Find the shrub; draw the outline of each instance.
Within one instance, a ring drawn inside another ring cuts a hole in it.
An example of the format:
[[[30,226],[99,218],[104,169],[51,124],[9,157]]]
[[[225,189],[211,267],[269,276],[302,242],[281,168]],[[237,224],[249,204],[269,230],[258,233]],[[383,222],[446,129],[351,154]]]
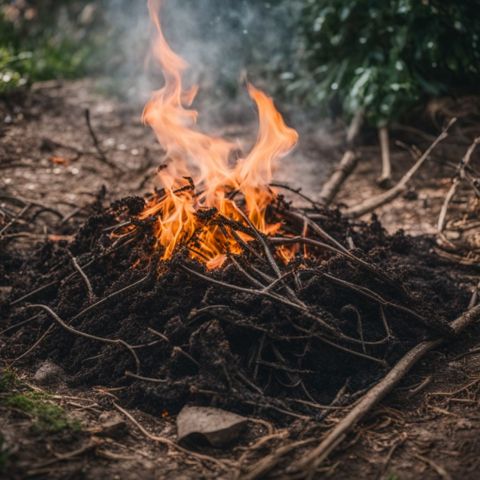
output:
[[[351,116],[361,109],[365,110],[367,120],[377,125],[385,124],[399,117],[417,103],[431,97],[477,89],[480,72],[480,17],[478,13],[478,2],[474,0],[464,0],[460,2],[440,0],[387,0],[383,1],[359,0],[307,0],[299,20],[299,37],[297,70],[285,76],[289,81],[286,91],[295,92],[308,103],[318,105],[338,103],[344,115]]]

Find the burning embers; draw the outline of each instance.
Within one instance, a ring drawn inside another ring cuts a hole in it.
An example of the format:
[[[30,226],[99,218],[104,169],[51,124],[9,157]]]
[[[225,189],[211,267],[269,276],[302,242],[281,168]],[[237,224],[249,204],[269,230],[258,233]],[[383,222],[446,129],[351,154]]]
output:
[[[272,234],[280,228],[279,223],[269,224],[266,218],[266,210],[275,198],[275,193],[269,186],[275,161],[288,153],[296,144],[298,136],[296,131],[286,126],[282,117],[269,97],[252,85],[248,84],[248,93],[258,108],[259,124],[258,136],[255,144],[249,153],[232,164],[232,157],[238,146],[231,142],[205,134],[196,129],[197,112],[189,108],[197,94],[197,87],[186,90],[182,83],[182,75],[187,66],[186,62],[170,49],[162,32],[158,12],[159,0],[149,0],[148,4],[152,20],[156,28],[156,36],[153,46],[153,55],[162,68],[165,79],[164,87],[155,92],[145,108],[143,116],[145,122],[152,127],[160,143],[166,151],[167,163],[159,170],[158,175],[162,191],[149,202],[140,216],[141,220],[154,217],[156,241],[164,259],[170,258],[179,246],[187,245],[192,257],[203,262],[211,269],[221,267],[228,253],[237,254],[243,250],[242,245],[253,237],[241,231],[235,232],[225,226],[225,219],[254,227],[263,234]],[[289,253],[282,250],[283,256]]]

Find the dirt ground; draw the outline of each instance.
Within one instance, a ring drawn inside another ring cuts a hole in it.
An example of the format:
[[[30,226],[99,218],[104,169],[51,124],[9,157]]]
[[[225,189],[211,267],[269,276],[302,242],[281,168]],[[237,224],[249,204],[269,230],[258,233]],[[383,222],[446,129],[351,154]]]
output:
[[[102,188],[106,187],[108,201],[148,191],[162,152],[153,135],[140,121],[141,105],[128,105],[97,93],[91,81],[37,84],[29,93],[0,100],[0,208],[20,212],[23,205],[12,197],[48,208],[8,244],[27,252],[43,239],[73,235],[72,228],[51,233],[48,228],[52,215],[77,219],[77,226],[89,215],[87,206],[103,195]],[[301,419],[288,430],[252,418],[246,433],[237,444],[223,450],[207,448],[199,450],[207,459],[194,457],[146,436],[123,412],[114,406],[118,392],[100,385],[92,389],[70,387],[68,375],[60,374],[52,380],[38,374],[39,365],[31,365],[26,358],[13,365],[17,380],[7,387],[18,394],[48,392],[46,402],[61,406],[71,427],[54,432],[34,428],[35,415],[0,402],[1,433],[0,464],[4,457],[4,478],[116,478],[120,479],[199,478],[235,478],[240,469],[281,446],[286,439],[301,439],[307,431],[319,436],[341,418],[342,410],[334,410],[319,426],[311,419]],[[480,462],[480,417],[478,413],[480,384],[479,328],[473,328],[459,339],[428,355],[412,371],[397,389],[360,424],[314,478],[443,479],[475,479]],[[438,148],[429,162],[416,176],[408,192],[376,211],[384,227],[392,233],[400,228],[414,235],[435,234],[438,215],[456,166],[480,128],[467,122],[467,127],[453,135],[452,141]],[[325,122],[321,125],[299,125],[301,140],[296,151],[282,163],[276,177],[315,199],[323,182],[342,155],[344,129],[342,125]],[[361,159],[358,167],[341,192],[337,201],[350,206],[383,191],[374,182],[380,173],[380,157],[374,134],[368,131],[359,148]],[[392,130],[392,157],[395,181],[415,162],[416,147],[423,151],[436,135],[430,123],[426,130],[407,130],[400,125]],[[212,121],[217,132],[241,139],[247,146],[255,135],[255,124],[252,112],[240,113],[230,107],[224,117],[229,119],[228,127]],[[176,441],[175,417],[166,410],[162,416],[153,416],[137,410],[128,411],[152,435]],[[459,280],[468,288],[479,282],[480,272],[475,265],[469,265],[468,270]],[[472,228],[448,238],[456,242],[477,242],[478,229]],[[466,201],[462,198],[449,212],[456,218],[468,217]],[[304,452],[306,447],[298,447],[293,456],[285,456],[284,467]],[[252,446],[264,435],[272,433],[272,438],[254,450]],[[0,278],[1,294],[9,287],[8,278]],[[93,137],[88,127],[85,114],[89,108]],[[0,334],[0,350],[6,338]],[[0,398],[8,394],[0,388]]]

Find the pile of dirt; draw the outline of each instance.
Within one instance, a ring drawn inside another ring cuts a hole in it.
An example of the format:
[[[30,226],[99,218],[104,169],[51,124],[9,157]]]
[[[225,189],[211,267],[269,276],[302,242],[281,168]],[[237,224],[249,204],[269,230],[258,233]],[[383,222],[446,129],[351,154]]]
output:
[[[7,320],[9,342],[2,355],[12,360],[20,355],[48,330],[41,342],[25,360],[51,359],[65,368],[72,385],[97,384],[120,387],[119,394],[126,404],[138,406],[153,413],[176,411],[189,402],[221,406],[240,411],[259,410],[270,416],[284,419],[304,414],[320,418],[325,411],[319,406],[333,401],[341,389],[343,402],[347,402],[381,376],[405,351],[423,339],[450,333],[448,323],[464,310],[470,293],[457,284],[454,265],[434,255],[430,238],[410,237],[401,232],[389,236],[375,219],[370,223],[349,222],[336,210],[320,209],[298,212],[280,198],[269,214],[272,220],[283,220],[285,236],[303,230],[298,218],[310,218],[310,237],[317,244],[304,245],[291,263],[281,266],[281,279],[277,278],[260,239],[250,241],[242,256],[233,257],[219,270],[206,271],[203,265],[190,258],[186,249],[177,253],[170,261],[162,261],[153,246],[152,223],[135,221],[144,204],[142,198],[130,197],[92,215],[79,231],[73,242],[50,240],[40,245],[18,270],[8,272],[14,288],[1,309]],[[124,231],[122,225],[136,223],[136,228]],[[274,253],[273,240],[263,239]]]

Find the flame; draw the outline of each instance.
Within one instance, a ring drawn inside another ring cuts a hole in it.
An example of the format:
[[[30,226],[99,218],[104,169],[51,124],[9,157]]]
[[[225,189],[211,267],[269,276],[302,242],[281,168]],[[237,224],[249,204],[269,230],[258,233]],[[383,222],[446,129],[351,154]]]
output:
[[[167,160],[158,173],[158,179],[162,189],[162,197],[155,196],[140,215],[140,219],[155,218],[154,230],[157,246],[162,249],[162,259],[169,259],[180,245],[189,244],[191,256],[205,263],[208,268],[217,268],[221,266],[229,253],[241,253],[242,248],[235,236],[212,218],[219,215],[244,224],[243,216],[239,212],[237,202],[242,201],[249,220],[260,232],[271,234],[279,229],[280,224],[268,224],[265,217],[267,207],[275,198],[275,193],[269,186],[276,160],[286,155],[295,145],[298,139],[298,133],[286,125],[281,115],[276,109],[272,99],[249,83],[247,91],[258,108],[259,128],[256,142],[249,153],[232,165],[231,158],[237,147],[235,143],[203,133],[196,128],[198,112],[190,108],[198,91],[197,85],[187,90],[183,85],[182,76],[188,65],[182,58],[172,51],[163,34],[158,13],[161,5],[159,0],[148,0],[149,12],[156,31],[151,53],[162,68],[165,81],[161,89],[154,92],[143,112],[143,121],[152,128],[165,151]],[[238,232],[238,236],[244,241],[251,240],[248,235]]]

